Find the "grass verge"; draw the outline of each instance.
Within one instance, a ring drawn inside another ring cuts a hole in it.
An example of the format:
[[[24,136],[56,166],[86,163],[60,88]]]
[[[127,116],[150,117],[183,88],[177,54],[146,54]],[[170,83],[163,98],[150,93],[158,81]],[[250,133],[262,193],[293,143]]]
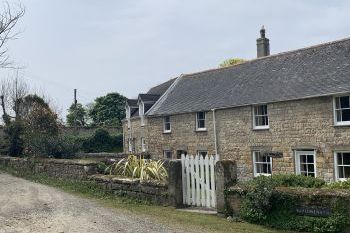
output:
[[[77,181],[53,178],[42,174],[34,174],[29,171],[20,171],[20,172],[8,167],[0,166],[0,170],[15,176],[23,178],[31,181],[50,186],[55,187],[70,193],[95,200],[106,206],[129,212],[130,213],[144,216],[153,220],[172,227],[184,229],[199,229],[203,232],[222,232],[246,233],[250,232],[259,233],[266,233],[285,232],[287,231],[276,230],[257,225],[241,222],[230,223],[226,219],[211,215],[206,215],[194,213],[181,212],[171,207],[165,207],[153,205],[133,199],[125,197],[117,196],[103,189],[95,183],[88,181]]]

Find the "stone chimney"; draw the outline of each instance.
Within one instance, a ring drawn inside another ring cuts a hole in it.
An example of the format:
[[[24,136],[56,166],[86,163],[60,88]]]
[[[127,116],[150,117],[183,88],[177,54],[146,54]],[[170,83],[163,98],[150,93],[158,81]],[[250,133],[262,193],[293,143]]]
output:
[[[265,37],[265,29],[263,25],[260,31],[260,35],[261,37],[257,39],[257,55],[258,59],[260,57],[269,56],[270,54],[270,50],[269,39]]]

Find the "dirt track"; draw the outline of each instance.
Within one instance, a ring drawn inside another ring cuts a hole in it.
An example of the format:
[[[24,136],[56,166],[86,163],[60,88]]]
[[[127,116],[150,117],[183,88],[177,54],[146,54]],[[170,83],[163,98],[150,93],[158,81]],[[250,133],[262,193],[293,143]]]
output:
[[[93,201],[81,198],[56,189],[11,176],[0,172],[0,233],[30,232],[41,233],[53,232],[57,233],[80,232],[84,233],[91,232],[107,233],[117,232],[189,232],[186,230],[172,229],[139,216],[128,213],[124,210],[117,210],[104,207]]]

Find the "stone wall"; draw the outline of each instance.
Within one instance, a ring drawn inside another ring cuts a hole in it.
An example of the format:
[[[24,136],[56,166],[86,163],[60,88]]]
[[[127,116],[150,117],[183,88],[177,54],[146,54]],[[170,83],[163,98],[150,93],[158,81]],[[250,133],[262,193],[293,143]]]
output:
[[[167,183],[161,182],[150,182],[145,181],[141,182],[139,179],[123,178],[115,176],[97,175],[93,175],[89,177],[89,180],[96,182],[100,185],[105,189],[113,192],[117,195],[120,195],[146,201],[157,204],[165,205],[169,205],[168,187]]]
[[[215,153],[215,145],[214,140],[212,114],[211,112],[206,112],[206,131],[196,131],[196,113],[183,114],[170,116],[171,126],[171,133],[163,133],[163,117],[156,117],[148,118],[149,127],[148,128],[148,148],[153,158],[163,158],[163,150],[171,150],[174,159],[178,158],[178,151],[186,151],[191,155],[197,154],[197,151],[202,150],[208,151],[210,155]]]
[[[78,180],[87,179],[88,176],[97,173],[97,163],[95,162],[83,160],[45,159],[35,160],[31,159],[27,159],[8,157],[0,157],[0,165],[10,167],[18,171],[32,171],[37,174],[45,174],[52,177],[70,179],[74,179]]]
[[[334,158],[333,151],[343,149],[350,150],[350,126],[334,126],[333,117],[333,97],[320,97],[308,99],[282,102],[268,104],[269,124],[269,130],[254,130],[252,126],[252,106],[216,110],[216,120],[218,152],[221,159],[229,159],[237,162],[238,180],[248,180],[253,178],[253,170],[252,151],[266,149],[283,152],[283,158],[274,158],[272,164],[273,174],[282,173],[295,173],[294,153],[295,149],[316,149],[316,167],[317,176],[328,181],[334,181]],[[163,156],[163,150],[171,150],[176,158],[176,150],[185,150],[190,154],[196,154],[198,150],[206,150],[211,154],[215,153],[212,117],[212,112],[207,112],[206,117],[207,132],[195,132],[195,113],[182,114],[171,116],[171,124],[172,132],[168,134],[163,134],[163,117],[150,117],[147,124],[148,134],[147,147],[153,158],[159,158]]]
[[[133,153],[139,154],[142,153],[141,142],[141,138],[144,138],[146,143],[146,150],[148,150],[147,145],[149,145],[148,140],[148,128],[149,126],[146,117],[144,121],[145,125],[141,127],[141,122],[140,117],[135,117],[131,119],[130,129],[128,126],[127,121],[123,121],[123,128],[124,136],[123,141],[124,153],[130,153],[129,150],[128,140],[131,138],[133,142]]]

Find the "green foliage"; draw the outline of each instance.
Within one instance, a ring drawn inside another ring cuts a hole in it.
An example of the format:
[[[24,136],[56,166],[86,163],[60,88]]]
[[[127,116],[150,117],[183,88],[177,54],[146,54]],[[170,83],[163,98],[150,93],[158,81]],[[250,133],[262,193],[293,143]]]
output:
[[[123,145],[123,139],[122,135],[119,135],[111,136],[108,131],[107,131],[103,129],[97,129],[92,137],[89,137],[82,140],[82,150],[85,152],[91,153],[106,152],[116,152],[121,150]]]
[[[308,176],[297,175],[293,174],[288,174],[284,175],[272,175],[270,179],[274,186],[287,187],[295,187],[314,188],[320,188],[325,186],[325,181],[321,179]]]
[[[349,189],[350,191],[350,180],[345,180],[347,181],[340,181],[328,184],[327,188],[334,189]]]
[[[121,127],[121,121],[125,116],[125,102],[126,98],[118,93],[110,93],[105,96],[100,97],[96,98],[94,103],[88,113],[93,122],[94,125],[103,126],[110,126]]]
[[[221,62],[219,66],[220,68],[232,66],[238,64],[243,63],[246,61],[240,58],[230,58],[232,59],[228,59],[222,62],[222,64]]]
[[[72,104],[68,110],[68,113],[66,117],[67,124],[70,126],[85,126],[86,124],[87,112],[85,108],[84,108],[82,104],[78,103],[77,105],[73,104]]]
[[[159,180],[164,181],[168,177],[167,172],[164,166],[162,161],[148,160],[142,158],[138,158],[134,155],[130,155],[127,159],[123,159],[111,165],[110,174],[119,175],[127,177],[138,178],[141,180]]]
[[[5,126],[4,131],[4,143],[5,145],[4,152],[11,156],[21,156],[24,148],[24,142],[23,138],[24,128],[23,122],[18,120],[10,122]]]
[[[25,154],[34,157],[44,157],[65,158],[69,158],[74,157],[76,153],[80,150],[81,144],[73,137],[62,135],[48,136],[34,135],[27,143]]]
[[[294,195],[278,192],[274,188],[283,186],[288,187],[319,188],[327,187],[325,182],[319,179],[294,175],[275,175],[270,177],[261,176],[244,184],[244,195],[240,213],[242,218],[249,222],[261,224],[281,229],[314,232],[340,232],[350,223],[349,214],[341,197],[335,199],[330,203],[327,199],[323,200],[316,200],[320,205],[330,207],[333,215],[327,217],[315,217],[298,215],[295,210],[299,203],[306,203],[318,197],[316,196],[300,195]],[[336,184],[335,187],[341,184]]]

